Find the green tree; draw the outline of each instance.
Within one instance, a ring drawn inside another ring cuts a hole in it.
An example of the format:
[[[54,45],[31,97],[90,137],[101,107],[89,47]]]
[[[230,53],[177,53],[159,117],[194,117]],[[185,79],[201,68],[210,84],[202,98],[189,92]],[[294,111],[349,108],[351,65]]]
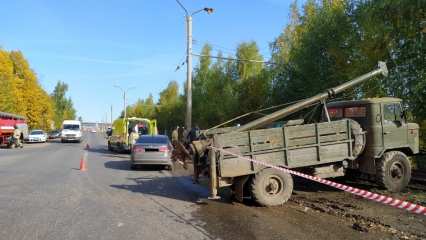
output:
[[[54,123],[56,128],[60,128],[63,121],[67,119],[75,119],[76,117],[76,112],[73,106],[72,100],[71,99],[66,97],[66,94],[68,90],[68,86],[65,82],[58,81],[54,89],[54,90],[50,96],[52,101],[53,101],[54,111]]]
[[[127,113],[126,113],[128,117],[150,118],[155,118],[155,104],[153,98],[154,97],[150,94],[148,98],[144,100],[142,99],[138,99],[136,103],[127,107]]]
[[[263,61],[263,58],[260,53],[257,44],[254,41],[250,42],[245,42],[238,45],[236,56],[239,61],[237,65],[239,77],[240,80],[243,81],[252,77],[254,77],[261,73],[263,67],[263,63],[255,62],[243,61],[246,60],[252,60]]]
[[[185,113],[185,107],[182,100],[181,96],[179,94],[179,87],[177,81],[171,81],[165,89],[160,93],[160,97],[158,102],[158,106],[156,111],[156,115],[159,129],[165,132],[170,134],[172,130],[177,126],[183,126]]]
[[[398,0],[379,0],[375,1],[364,1],[358,4],[354,13],[354,18],[357,24],[357,32],[359,32],[357,50],[358,48],[357,69],[365,69],[380,60],[386,61],[389,69],[389,77],[381,81],[377,81],[381,88],[380,92],[371,91],[372,88],[368,85],[364,88],[365,96],[387,95],[401,97],[410,108],[416,118],[420,121],[426,118],[426,17],[424,9],[426,9],[426,2],[419,0],[408,1]]]
[[[279,65],[274,69],[273,92],[275,103],[287,102],[304,98],[312,95],[343,82],[358,74],[359,71],[354,71],[353,67],[354,43],[354,38],[355,30],[353,26],[352,18],[347,13],[351,6],[345,1],[335,0],[333,1],[323,1],[321,5],[314,1],[308,1],[304,6],[304,14],[297,20],[292,20],[293,25],[287,28],[281,39],[287,39],[287,43],[283,48],[276,50],[274,56]],[[353,96],[354,92],[348,91],[345,96]],[[298,16],[296,13],[292,16]]]
[[[250,42],[246,43],[242,43],[238,46],[236,55],[237,59],[237,66],[239,79],[236,87],[238,94],[239,114],[252,111],[269,103],[270,83],[269,72],[264,68],[264,64],[261,62],[250,62],[251,60],[258,61],[264,61],[255,42]]]

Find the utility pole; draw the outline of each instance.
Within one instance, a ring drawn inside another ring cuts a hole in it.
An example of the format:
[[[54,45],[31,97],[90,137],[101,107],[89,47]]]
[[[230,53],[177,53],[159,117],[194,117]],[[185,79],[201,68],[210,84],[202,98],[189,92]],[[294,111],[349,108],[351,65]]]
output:
[[[132,89],[134,89],[134,87],[132,87],[125,89],[117,85],[115,85],[113,86],[121,90],[123,94],[123,109],[124,113],[123,120],[123,126],[126,127],[124,128],[126,137],[128,133],[127,133],[128,131],[126,123],[127,113],[126,92]]]
[[[112,127],[113,119],[113,107],[111,103],[110,110],[110,121]]]
[[[186,91],[187,97],[186,115],[185,124],[187,129],[190,130],[192,126],[192,70],[192,16],[200,12],[204,11],[210,14],[214,12],[213,8],[208,8],[206,7],[202,9],[189,13],[187,9],[183,6],[179,0],[176,0],[179,6],[184,10],[185,14],[186,22],[187,44],[186,58],[187,68],[187,76],[186,83],[187,87]]]
[[[105,115],[105,120],[103,128],[103,130],[105,133],[107,129],[108,119],[108,112],[106,112]]]
[[[127,116],[127,112],[126,101],[126,91],[123,91],[123,102],[124,106],[123,104],[124,114],[124,118],[128,117]]]
[[[186,119],[185,124],[188,131],[191,129],[192,121],[192,16],[187,14],[186,18],[187,30],[187,94]]]

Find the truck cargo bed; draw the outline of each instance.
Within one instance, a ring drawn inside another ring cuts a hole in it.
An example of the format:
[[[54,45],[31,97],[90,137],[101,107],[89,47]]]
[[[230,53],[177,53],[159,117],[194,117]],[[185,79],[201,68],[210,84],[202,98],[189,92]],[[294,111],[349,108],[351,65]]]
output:
[[[352,130],[354,126],[360,128],[357,123],[349,119],[313,124],[308,124],[256,130],[218,134],[214,136],[214,145],[240,155],[245,156],[271,164],[291,168],[297,168],[354,159]],[[260,170],[261,166],[257,166],[250,162],[231,155],[221,154],[218,161],[218,175],[221,177],[232,177],[241,176],[254,173]]]

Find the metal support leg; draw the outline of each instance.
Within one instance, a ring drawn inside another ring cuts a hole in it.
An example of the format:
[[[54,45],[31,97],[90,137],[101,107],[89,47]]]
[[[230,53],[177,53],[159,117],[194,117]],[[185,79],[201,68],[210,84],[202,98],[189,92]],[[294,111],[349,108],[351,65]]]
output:
[[[324,112],[326,116],[328,122],[332,122],[331,121],[328,110],[326,103],[326,100],[324,99],[322,99],[321,102],[323,104]]]
[[[208,154],[209,161],[210,165],[210,195],[209,199],[220,199],[220,197],[218,195],[217,180],[216,161],[216,153],[214,150],[210,150]]]

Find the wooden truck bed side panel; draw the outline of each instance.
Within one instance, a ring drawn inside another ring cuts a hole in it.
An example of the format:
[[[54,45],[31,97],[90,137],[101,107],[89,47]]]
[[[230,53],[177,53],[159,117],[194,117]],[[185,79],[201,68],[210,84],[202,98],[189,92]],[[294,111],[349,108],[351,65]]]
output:
[[[215,136],[215,145],[221,147],[237,154],[256,159],[271,164],[284,166],[290,168],[304,167],[309,166],[340,161],[350,158],[351,153],[350,144],[350,126],[347,120],[341,120],[328,123],[311,124],[292,126],[281,128],[274,128],[222,134]],[[228,154],[221,154],[219,161],[219,173],[221,177],[232,177],[245,175],[254,173],[263,168],[245,160],[236,158]]]

